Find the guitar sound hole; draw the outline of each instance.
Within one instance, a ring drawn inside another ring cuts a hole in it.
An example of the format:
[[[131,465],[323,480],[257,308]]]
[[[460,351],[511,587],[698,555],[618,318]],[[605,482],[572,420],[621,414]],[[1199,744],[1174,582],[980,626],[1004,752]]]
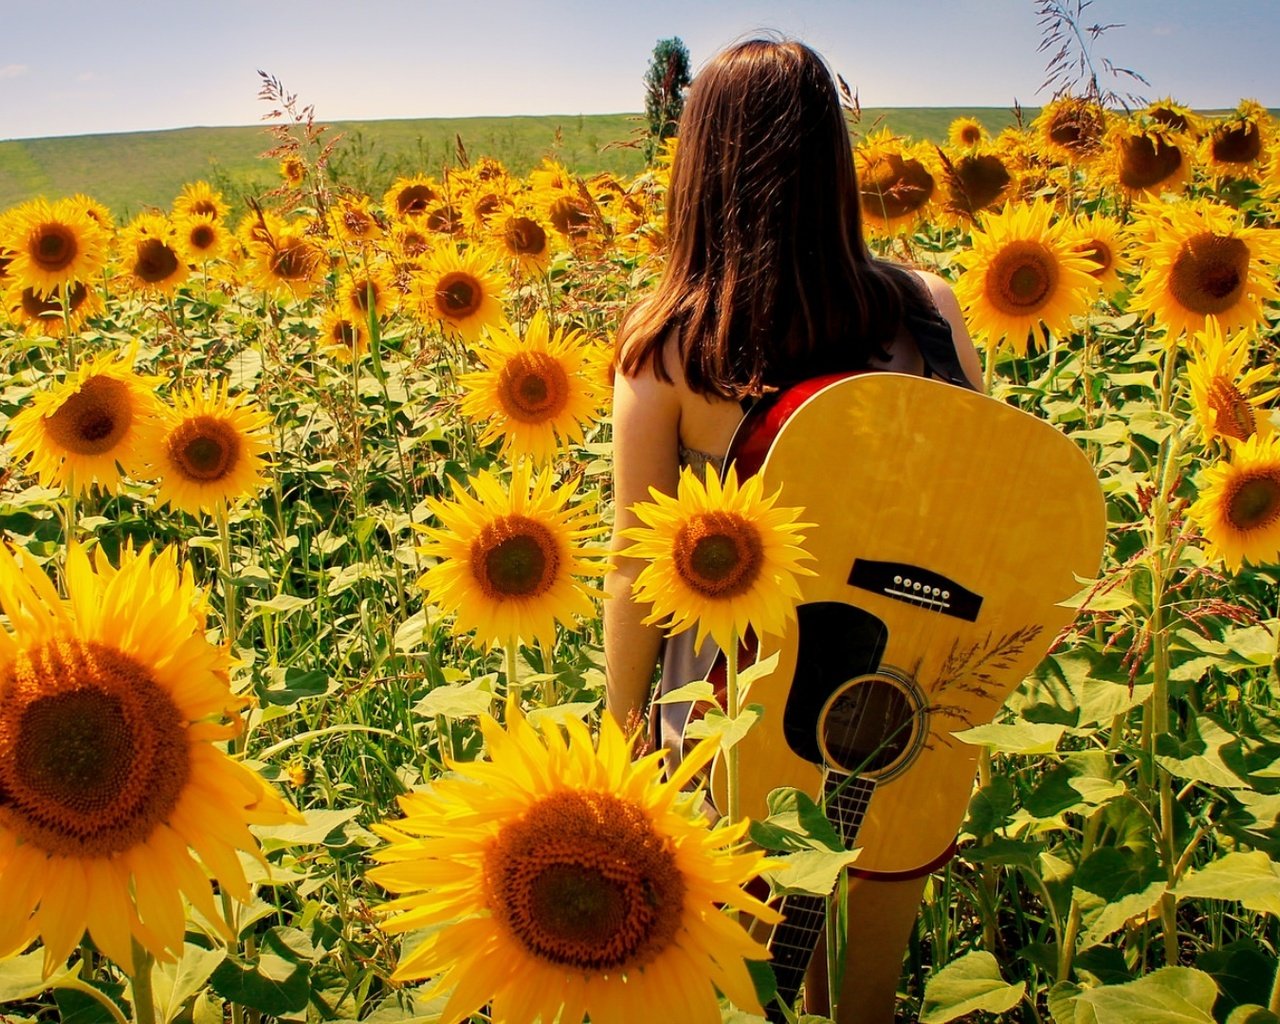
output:
[[[829,763],[838,770],[865,775],[886,772],[911,750],[918,731],[915,721],[917,709],[900,686],[884,680],[869,679],[848,685],[835,694],[827,705],[822,716],[822,744]]]

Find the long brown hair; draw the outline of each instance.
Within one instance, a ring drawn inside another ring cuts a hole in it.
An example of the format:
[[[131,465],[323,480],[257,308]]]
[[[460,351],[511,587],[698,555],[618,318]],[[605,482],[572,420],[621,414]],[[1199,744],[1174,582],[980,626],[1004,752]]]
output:
[[[695,392],[738,398],[819,373],[863,367],[873,355],[886,358],[884,347],[899,329],[905,307],[927,301],[917,279],[903,268],[873,259],[863,238],[857,186],[849,136],[835,84],[820,55],[799,42],[756,39],[718,53],[696,78],[682,116],[667,200],[667,265],[656,291],[630,311],[619,334],[619,369],[630,376],[646,365],[668,382],[661,349],[675,330],[687,383]]]

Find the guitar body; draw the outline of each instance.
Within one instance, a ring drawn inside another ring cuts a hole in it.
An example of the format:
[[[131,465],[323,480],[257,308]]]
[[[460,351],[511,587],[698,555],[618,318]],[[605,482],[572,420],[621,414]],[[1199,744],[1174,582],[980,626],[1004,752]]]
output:
[[[802,578],[798,617],[781,637],[763,637],[757,657],[779,656],[775,670],[752,681],[742,701],[763,706],[763,716],[740,743],[742,813],[765,818],[769,791],[792,786],[820,800],[829,769],[876,781],[857,830],[858,874],[908,875],[927,870],[950,851],[972,791],[978,749],[951,734],[989,721],[1075,613],[1059,604],[1097,572],[1104,540],[1104,504],[1093,470],[1075,443],[1044,422],[988,397],[937,381],[892,373],[868,373],[805,385],[768,416],[749,417],[729,454],[744,476],[758,464],[768,494],[781,487],[780,504],[804,507],[804,520],[818,524],[805,539],[817,576]],[[712,772],[712,799],[726,807],[723,763]]]

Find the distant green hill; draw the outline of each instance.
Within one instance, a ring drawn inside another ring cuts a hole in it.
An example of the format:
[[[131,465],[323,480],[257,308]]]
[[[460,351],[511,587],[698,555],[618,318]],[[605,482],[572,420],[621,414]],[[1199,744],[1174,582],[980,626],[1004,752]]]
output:
[[[260,158],[275,142],[262,127],[225,127],[4,141],[0,143],[0,210],[42,193],[50,198],[84,191],[124,218],[146,206],[169,207],[184,183],[206,178],[232,198],[261,193],[280,184],[275,162]],[[494,156],[515,173],[524,174],[548,154],[583,175],[602,170],[629,175],[642,169],[642,154],[633,144],[643,124],[639,114],[527,116],[333,122],[330,131],[343,137],[333,152],[330,168],[338,181],[380,197],[397,175],[421,172],[438,174],[444,165],[456,163],[459,138],[470,158]],[[943,141],[952,120],[960,116],[976,116],[993,134],[1012,123],[1011,112],[998,108],[863,108],[861,130],[868,131],[882,124],[916,139]],[[1023,118],[1029,121],[1037,111],[1025,110]]]

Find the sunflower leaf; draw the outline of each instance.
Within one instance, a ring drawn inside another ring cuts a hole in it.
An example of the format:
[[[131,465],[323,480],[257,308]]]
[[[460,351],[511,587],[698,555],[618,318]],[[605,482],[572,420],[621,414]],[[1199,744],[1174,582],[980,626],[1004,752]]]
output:
[[[924,1024],[942,1024],[978,1011],[1000,1014],[1010,1011],[1023,999],[1026,983],[1009,984],[1003,978],[996,958],[987,951],[973,951],[952,962],[932,976],[926,986],[920,1020]]]

